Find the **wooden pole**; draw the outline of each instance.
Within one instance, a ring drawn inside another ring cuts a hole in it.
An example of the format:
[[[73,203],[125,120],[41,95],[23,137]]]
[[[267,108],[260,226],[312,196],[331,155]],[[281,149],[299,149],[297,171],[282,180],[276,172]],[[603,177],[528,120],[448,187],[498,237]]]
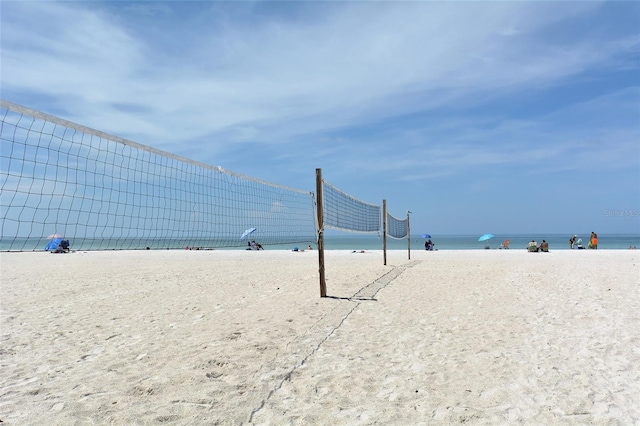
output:
[[[326,297],[326,284],[325,277],[324,254],[324,241],[323,234],[324,230],[323,215],[323,202],[322,179],[322,172],[320,168],[316,168],[316,188],[317,206],[318,240],[319,271],[320,285],[320,297]]]
[[[386,199],[383,199],[383,213],[382,211],[383,219],[383,257],[384,265],[387,265],[387,216]]]
[[[410,261],[411,257],[411,246],[410,241],[411,237],[410,226],[410,211],[407,211],[407,230],[408,250],[408,258]]]

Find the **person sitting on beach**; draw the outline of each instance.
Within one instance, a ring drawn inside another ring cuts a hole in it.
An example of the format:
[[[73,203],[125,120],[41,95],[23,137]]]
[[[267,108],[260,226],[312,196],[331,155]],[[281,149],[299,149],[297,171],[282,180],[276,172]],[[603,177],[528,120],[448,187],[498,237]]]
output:
[[[528,251],[531,252],[537,252],[538,250],[537,244],[534,240],[530,240],[532,241],[528,243]]]
[[[55,249],[50,252],[52,253],[69,253],[70,249],[69,241],[67,240],[62,240],[59,244]]]
[[[313,250],[312,246],[310,244],[307,249],[309,250]]]
[[[539,250],[541,252],[548,252],[549,250],[549,246],[547,241],[543,239],[540,245]]]

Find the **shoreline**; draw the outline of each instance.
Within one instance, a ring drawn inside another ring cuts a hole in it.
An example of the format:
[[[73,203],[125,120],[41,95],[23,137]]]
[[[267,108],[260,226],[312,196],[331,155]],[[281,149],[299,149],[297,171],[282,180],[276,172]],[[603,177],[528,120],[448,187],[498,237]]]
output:
[[[551,250],[569,250],[569,236],[557,234],[534,234],[532,235],[511,235],[497,236],[487,242],[478,242],[477,237],[466,235],[448,235],[436,236],[432,239],[437,250],[483,250],[486,245],[493,249],[498,249],[504,241],[509,240],[511,249],[526,249],[529,242],[533,239],[539,243],[543,238],[548,242]],[[166,241],[153,239],[145,242],[134,240],[130,241],[119,239],[78,239],[70,238],[71,248],[84,251],[145,250],[148,245],[151,250],[183,250],[186,246],[214,250],[246,250],[246,245],[216,247],[213,241],[202,241],[182,242],[171,240]],[[371,235],[363,235],[356,234],[340,236],[325,237],[325,251],[353,249],[363,249],[382,250],[382,238]],[[640,234],[601,234],[598,250],[624,249],[640,246]],[[44,239],[18,239],[14,241],[4,241],[0,243],[4,251],[8,251],[13,246],[13,251],[42,252],[48,241]],[[317,249],[317,242],[313,241],[282,243],[271,243],[259,240],[268,251],[277,250],[290,250],[294,247],[303,248],[310,244]],[[387,250],[405,250],[408,245],[408,241],[387,238]],[[425,239],[411,237],[411,250],[424,250]],[[586,249],[588,241],[582,238],[583,245]]]
[[[309,250],[305,248],[296,251],[286,248],[267,248],[263,250],[252,250],[228,248],[212,248],[190,249],[179,248],[171,249],[164,249],[160,248],[152,249],[111,249],[95,250],[71,249],[69,253],[57,253],[60,254],[75,254],[79,253],[86,254],[94,253],[98,254],[111,253],[170,253],[193,252],[219,252],[242,253],[246,252],[253,253],[276,253],[299,252],[312,253],[317,252],[316,248]],[[416,248],[411,248],[411,254],[418,253],[434,253],[438,252],[455,253],[504,252],[527,252],[527,248],[515,248],[503,249],[495,247],[490,249],[476,248],[450,249],[437,249],[429,251],[424,249]],[[631,248],[616,248],[580,249],[550,248],[549,253],[570,252],[627,252],[639,249],[631,247],[629,247]],[[384,250],[381,248],[372,249],[366,248],[341,248],[325,249],[325,253],[348,253],[359,252],[363,250],[368,253],[376,253],[383,254]],[[17,254],[29,254],[33,255],[52,254],[51,252],[42,250],[34,251],[0,251],[0,254],[14,255]],[[386,249],[387,253],[407,253],[408,249]]]

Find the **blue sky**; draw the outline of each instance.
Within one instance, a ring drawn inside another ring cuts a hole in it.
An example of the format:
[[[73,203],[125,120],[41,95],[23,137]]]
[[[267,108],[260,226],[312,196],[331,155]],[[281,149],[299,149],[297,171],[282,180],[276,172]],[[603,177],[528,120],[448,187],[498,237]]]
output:
[[[325,180],[365,202],[379,203],[386,198],[390,214],[402,218],[411,209],[412,232],[437,234],[528,233],[640,233],[640,2],[19,2],[1,2],[1,98],[178,155],[282,185],[315,192],[315,168],[322,168]]]

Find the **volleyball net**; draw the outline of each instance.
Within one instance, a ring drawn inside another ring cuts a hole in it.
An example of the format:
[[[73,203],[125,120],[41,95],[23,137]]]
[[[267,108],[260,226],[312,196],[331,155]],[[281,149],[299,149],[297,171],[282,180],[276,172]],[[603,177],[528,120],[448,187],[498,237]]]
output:
[[[350,232],[367,233],[379,233],[381,229],[381,206],[362,201],[348,194],[323,180],[322,182],[324,226],[331,229]]]
[[[323,213],[324,227],[340,231],[362,233],[378,233],[385,232],[388,237],[399,240],[409,237],[409,218],[398,219],[386,211],[381,205],[365,202],[339,189],[322,178]],[[383,219],[386,212],[386,228]]]
[[[407,216],[403,219],[398,219],[387,212],[387,228],[386,232],[388,237],[399,240],[401,239],[408,238],[409,230],[409,220]]]
[[[263,246],[318,242],[318,202],[314,193],[263,181],[168,153],[5,101],[0,99],[0,211],[2,218],[0,229],[0,251],[42,251],[50,239],[59,236],[70,240],[73,250],[93,250],[203,248],[240,248],[253,239]],[[387,227],[382,230],[382,205],[362,201],[321,179],[321,185],[315,189],[322,192],[323,227],[341,231],[379,234],[385,230],[390,237],[400,239],[408,237],[408,219],[402,220],[387,214]]]
[[[247,245],[247,240],[255,240],[264,245],[312,242],[316,240],[315,202],[313,193],[270,183],[170,154],[5,101],[0,99],[0,181],[2,222],[0,228],[0,251],[21,251],[42,250],[50,238],[56,234],[69,238],[73,249],[81,250],[239,247]],[[243,233],[254,228],[253,232],[242,238]]]

